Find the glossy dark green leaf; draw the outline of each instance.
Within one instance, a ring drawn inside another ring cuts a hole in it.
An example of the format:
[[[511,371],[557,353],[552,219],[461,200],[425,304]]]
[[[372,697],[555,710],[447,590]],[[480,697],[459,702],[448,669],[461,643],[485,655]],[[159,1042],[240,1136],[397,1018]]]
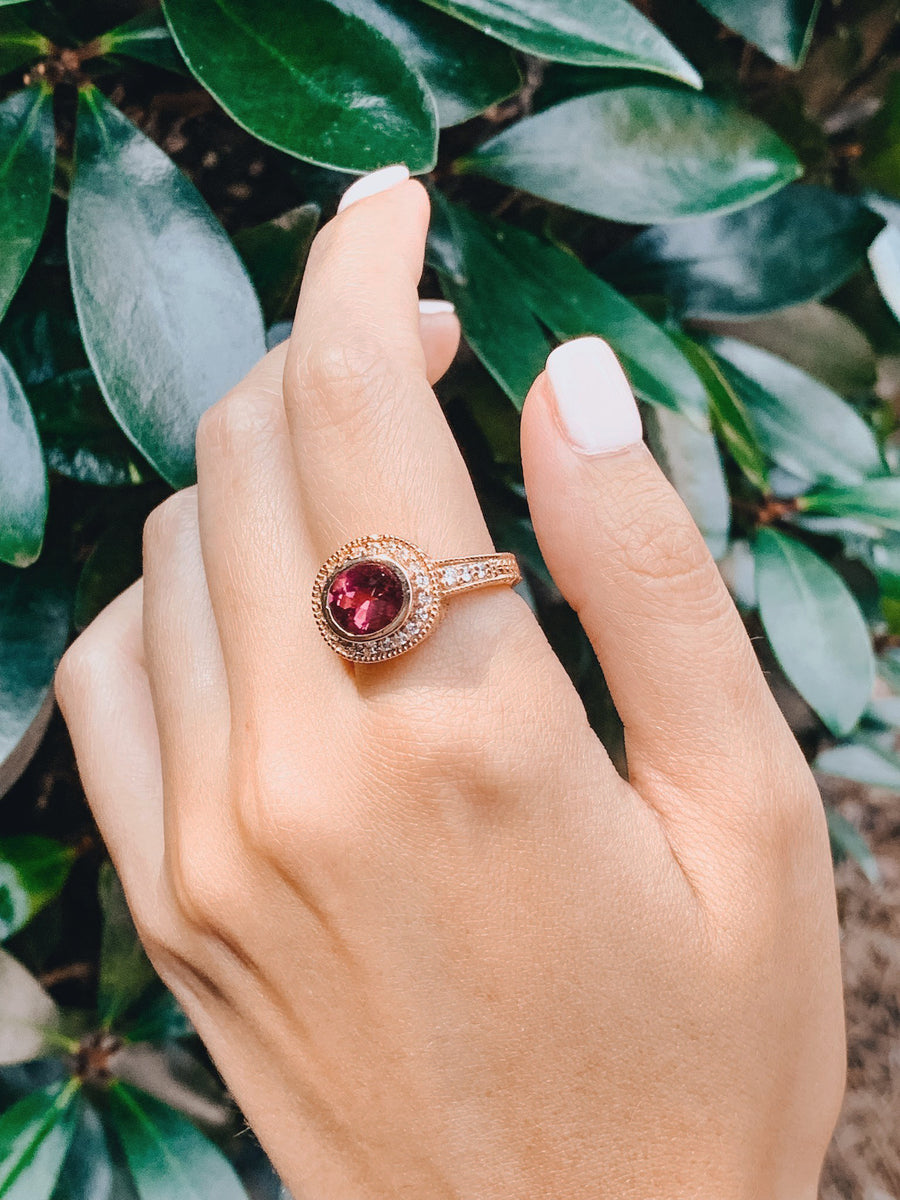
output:
[[[4,314],[36,251],[46,224],[53,179],[55,155],[55,133],[51,92],[43,87],[33,87],[13,94],[0,105],[0,237],[4,251],[0,259],[0,318]]]
[[[77,1085],[74,1081],[67,1084],[60,1084],[31,1094],[6,1111],[0,1119],[0,1196],[5,1200],[49,1200],[55,1188],[63,1162],[71,1144],[78,1116]]]
[[[39,432],[48,469],[70,478],[96,485],[117,486],[155,478],[155,474],[119,428],[106,405],[84,351],[67,279],[58,270],[31,271],[12,304],[0,330],[0,341],[25,389]]]
[[[676,333],[673,338],[705,385],[709,399],[710,413],[717,432],[750,483],[760,491],[767,492],[769,487],[767,463],[754,426],[742,399],[728,381],[716,360],[709,350],[684,334]]]
[[[805,57],[821,0],[753,0],[752,4],[744,0],[700,0],[704,7],[726,25],[762,50],[776,62],[789,67],[798,67]]]
[[[225,233],[194,187],[164,154],[94,88],[80,94],[75,175],[70,194],[67,234],[73,291],[84,344],[108,406],[127,435],[165,479],[175,487],[193,482],[195,429],[201,413],[235,384],[264,353],[265,344],[259,305],[242,263]]]
[[[506,0],[425,0],[431,5],[523,51],[556,61],[592,66],[637,68],[680,79],[696,87],[703,85],[696,71],[654,25],[625,0],[517,0],[513,5]]]
[[[63,1166],[52,1200],[129,1200],[133,1192],[124,1190],[121,1180],[116,1180],[107,1140],[99,1114],[92,1104],[85,1102],[80,1105],[80,1114],[70,1149]]]
[[[26,1062],[48,1055],[51,1043],[56,1050],[55,1033],[59,1024],[60,1015],[54,1002],[36,978],[16,959],[5,950],[0,949],[0,1065],[4,1066]],[[2,1179],[2,1156],[0,1156],[0,1179]]]
[[[457,164],[458,169],[470,170],[551,201],[604,218],[631,223],[661,222],[708,213],[728,212],[750,205],[797,178],[802,169],[795,156],[780,138],[754,117],[702,94],[673,88],[635,85],[582,95],[514,123]]]
[[[874,349],[860,328],[844,314],[819,302],[813,301],[785,309],[773,315],[743,322],[711,322],[704,325],[708,331],[725,336],[735,336],[792,363],[839,394],[860,395],[870,392],[876,384],[877,364]]]
[[[785,188],[746,209],[722,216],[710,216],[648,229],[607,260],[606,268],[613,282],[632,294],[663,294],[680,314],[696,318],[725,319],[757,316],[832,293],[862,265],[868,247],[884,223],[860,201],[823,188],[799,184]]]
[[[843,484],[856,484],[866,476],[883,473],[884,466],[874,433],[851,405],[803,371],[765,351],[734,339],[716,338],[710,342],[725,375],[742,400],[754,426],[759,441],[770,459],[807,486],[823,480]]]
[[[56,665],[64,650],[70,628],[71,595],[50,564],[42,561],[24,571],[8,567],[0,567],[0,770],[8,787],[16,771],[6,771],[12,761],[22,769],[38,743],[28,733],[38,725],[50,690]]]
[[[98,991],[98,1015],[105,1028],[112,1027],[141,997],[156,977],[137,935],[121,885],[111,864],[106,862],[101,869],[98,889],[103,920]]]
[[[29,27],[17,12],[0,7],[0,75],[4,75],[18,67],[35,60],[47,54],[51,48],[50,40]]]
[[[109,1090],[109,1120],[122,1146],[141,1200],[208,1200],[213,1196],[218,1200],[247,1200],[247,1195],[233,1168],[221,1152],[183,1116],[154,1098],[123,1083],[115,1083]]]
[[[288,20],[280,0],[165,0],[164,10],[178,47],[193,73],[238,123],[263,141],[311,162],[362,173],[392,163],[405,162],[413,172],[429,170],[435,162],[437,125],[434,102],[420,75],[408,66],[398,49],[372,27],[326,0],[304,0],[301,16]]]
[[[855,598],[837,572],[804,544],[771,528],[761,528],[754,544],[757,595],[760,616],[774,653],[789,680],[835,735],[844,736],[854,728],[866,707],[872,691],[875,668],[869,633]]]
[[[160,8],[151,8],[98,38],[98,52],[102,55],[124,55],[179,74],[187,74],[186,67],[178,51]]]
[[[0,477],[0,560],[18,567],[28,566],[36,560],[42,548],[48,505],[47,473],[40,440],[33,416],[20,382],[8,360],[0,353],[0,462],[4,463]]]
[[[705,539],[713,557],[720,560],[727,551],[731,514],[729,494],[722,464],[715,438],[710,428],[703,428],[678,413],[656,406],[645,413],[644,422],[647,442],[656,460],[684,502]]]
[[[866,840],[857,828],[835,808],[827,807],[826,815],[833,856],[838,860],[849,857],[857,863],[870,883],[876,886],[881,882],[881,873],[877,861]],[[817,770],[847,778],[855,777],[842,774],[845,769],[853,769],[852,762],[854,755],[864,756],[868,748],[850,743],[824,752],[813,765]],[[900,776],[898,776],[893,788],[900,788]],[[828,761],[839,769],[829,770]]]
[[[798,499],[800,511],[840,517],[854,517],[867,524],[894,531],[900,531],[900,476],[887,476],[866,480],[852,487],[820,489]]]
[[[306,204],[287,211],[279,217],[239,232],[233,241],[244,261],[259,298],[267,326],[287,318],[292,318],[309,249],[319,223],[320,211],[316,204]]]
[[[708,401],[703,385],[669,336],[654,322],[566,251],[510,225],[480,218],[436,195],[429,254],[431,263],[439,273],[445,294],[454,302],[467,339],[493,376],[519,407],[554,343],[547,331],[558,341],[590,333],[603,336],[620,356],[638,395],[643,399],[703,419]]]
[[[435,99],[440,127],[452,126],[469,119],[518,90],[521,78],[513,56],[508,48],[463,23],[430,8],[416,0],[332,0],[341,10],[359,18],[385,36],[401,53],[409,65],[421,74]]]
[[[126,1033],[129,1041],[159,1043],[187,1038],[194,1035],[194,1029],[181,1006],[171,992],[159,981],[145,993],[133,1011],[132,1021],[127,1026]]]
[[[67,879],[75,859],[73,848],[53,839],[34,835],[18,835],[0,839],[0,938],[7,938],[20,929],[39,911],[59,894]]]

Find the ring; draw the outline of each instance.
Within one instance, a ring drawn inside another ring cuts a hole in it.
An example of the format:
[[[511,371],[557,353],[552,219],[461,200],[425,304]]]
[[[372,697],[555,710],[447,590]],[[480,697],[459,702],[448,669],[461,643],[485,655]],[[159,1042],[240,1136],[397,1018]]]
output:
[[[314,615],[321,634],[332,649],[352,662],[382,662],[411,650],[433,632],[444,613],[450,595],[496,585],[515,585],[522,579],[516,559],[510,552],[475,557],[434,560],[416,546],[390,535],[361,537],[344,545],[326,560],[316,576],[312,597]]]

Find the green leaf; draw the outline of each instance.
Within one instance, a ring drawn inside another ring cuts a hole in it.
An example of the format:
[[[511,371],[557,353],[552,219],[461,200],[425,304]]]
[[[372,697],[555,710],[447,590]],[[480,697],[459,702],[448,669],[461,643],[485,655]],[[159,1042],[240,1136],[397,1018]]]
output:
[[[860,328],[844,314],[819,302],[813,301],[785,309],[774,315],[741,322],[738,328],[734,322],[708,322],[703,325],[705,330],[727,337],[737,333],[741,341],[757,346],[797,366],[839,394],[860,395],[871,392],[876,385],[877,363],[874,349]]]
[[[11,306],[0,330],[0,341],[23,385],[36,422],[48,468],[68,478],[95,485],[118,486],[156,477],[123,433],[109,412],[84,352],[67,277],[62,279],[60,270],[31,271]]]
[[[59,1023],[59,1013],[53,1000],[33,975],[16,958],[0,948],[0,1066],[31,1061],[48,1055],[48,1034],[54,1034]],[[0,1154],[0,1179],[2,1179],[3,1159]]]
[[[867,424],[847,402],[801,370],[765,351],[734,339],[717,338],[708,343],[719,359],[723,373],[743,401],[764,451],[772,460],[806,486],[822,481],[844,484],[856,484],[866,476],[883,473],[884,466],[875,436]]]
[[[707,401],[704,386],[666,332],[569,253],[545,241],[505,223],[483,219],[435,194],[429,254],[447,296],[454,302],[466,337],[478,356],[519,408],[553,345],[548,329],[558,341],[591,333],[604,336],[621,359],[639,398],[692,415],[701,423],[705,418]]]
[[[725,213],[751,205],[795,179],[802,172],[796,157],[777,135],[752,116],[700,94],[669,87],[635,86],[608,89],[572,99],[514,123],[457,164],[458,169],[475,171],[501,183],[596,216],[629,223],[663,222],[705,213]]]
[[[900,228],[889,224],[873,241],[868,252],[869,262],[882,296],[894,314],[900,321]]]
[[[681,497],[702,534],[714,558],[721,559],[727,551],[731,512],[727,483],[715,438],[710,428],[700,428],[682,415],[657,406],[644,414],[644,423],[648,445],[663,471]]]
[[[132,1195],[131,1190],[125,1191],[114,1177],[114,1169],[101,1119],[95,1107],[85,1101],[80,1106],[79,1118],[69,1152],[65,1160],[56,1189],[52,1195],[52,1200],[128,1200]]]
[[[712,354],[704,347],[679,331],[671,335],[705,385],[709,397],[710,411],[715,428],[733,458],[751,484],[760,491],[767,492],[769,488],[767,463],[753,424],[742,399],[730,384]]]
[[[870,741],[854,740],[820,752],[813,765],[817,771],[869,785],[900,791],[900,757]]]
[[[514,59],[508,48],[480,34],[469,26],[411,0],[331,0],[343,11],[362,20],[380,33],[398,49],[408,64],[422,75],[434,98],[440,127],[456,125],[479,114],[491,105],[515,93],[521,85],[521,78]]]
[[[174,38],[191,71],[237,123],[268,144],[309,161],[347,171],[364,172],[392,163],[405,162],[412,171],[429,171],[435,162],[437,129],[434,102],[421,77],[407,65],[398,49],[373,28],[326,0],[304,0],[301,18],[287,19],[280,0],[166,0],[163,7]]]
[[[16,12],[3,11],[0,4],[0,75],[4,75],[18,67],[31,62],[49,53],[52,45],[49,40],[26,25]]]
[[[0,568],[0,777],[4,787],[9,787],[36,748],[38,739],[30,731],[43,733],[41,717],[51,686],[56,665],[64,650],[70,626],[71,596],[51,564],[42,562],[23,571],[7,567]]]
[[[663,294],[681,315],[709,319],[747,318],[831,294],[861,266],[868,247],[884,223],[858,200],[823,188],[800,184],[786,187],[752,207],[723,216],[709,216],[649,229],[606,260],[606,271],[632,294]]]
[[[133,1013],[133,1021],[127,1027],[127,1039],[132,1042],[167,1042],[194,1036],[194,1029],[177,1000],[160,981],[146,992]]]
[[[624,0],[515,0],[425,0],[431,5],[522,51],[556,61],[591,66],[636,68],[676,78],[696,87],[703,86],[699,75],[667,39],[639,12]]]
[[[4,314],[35,254],[46,224],[53,180],[55,156],[55,133],[51,92],[43,87],[33,87],[13,94],[0,105],[0,237],[4,250],[0,260],[0,318]]]
[[[74,849],[50,838],[32,835],[19,835],[0,839],[0,938],[7,938],[25,926],[32,917],[58,895],[68,877],[76,855]]]
[[[798,68],[805,58],[821,0],[756,0],[749,4],[744,0],[701,0],[703,7],[723,23],[759,48],[776,62],[788,67]]]
[[[0,1197],[4,1200],[48,1200],[54,1190],[65,1158],[71,1144],[78,1116],[78,1082],[71,1081],[32,1093],[6,1111],[0,1119]]]
[[[32,412],[15,372],[6,358],[0,353],[0,460],[5,464],[0,479],[0,560],[18,567],[28,566],[36,560],[42,548],[48,505],[47,473],[40,440]]]
[[[853,729],[868,704],[874,680],[875,667],[869,634],[858,604],[840,576],[814,552],[798,541],[769,527],[758,530],[754,551],[759,612],[768,639],[785,675],[833,733],[842,737]]]
[[[121,54],[179,74],[187,74],[185,65],[178,51],[160,8],[151,8],[105,34],[99,40],[98,50],[101,55]]]
[[[316,204],[306,204],[292,209],[273,219],[239,232],[233,240],[246,266],[261,303],[267,327],[280,320],[292,318],[308,253],[319,222],[320,210]]]
[[[834,808],[826,807],[826,816],[833,855],[838,861],[849,856],[857,863],[870,883],[876,886],[881,883],[881,873],[876,859],[864,837],[850,821]],[[849,744],[824,752],[813,765],[818,770],[848,778],[855,776],[844,776],[840,764],[847,764],[857,750],[865,752],[865,748]],[[829,771],[828,767],[821,764],[830,757],[832,763],[838,765],[839,769]]]
[[[76,171],[69,199],[68,250],[76,308],[84,344],[108,406],[129,438],[174,488],[194,481],[194,438],[200,414],[234,385],[265,352],[261,313],[245,269],[225,233],[194,187],[164,154],[94,88],[80,94],[76,148]]]
[[[852,487],[823,489],[798,498],[797,503],[800,511],[840,517],[855,517],[866,524],[893,531],[900,531],[900,476],[886,476],[867,480]]]
[[[114,1083],[108,1092],[110,1122],[122,1146],[141,1200],[208,1200],[212,1195],[218,1200],[247,1200],[247,1195],[232,1166],[217,1148],[187,1120],[165,1104],[123,1083]]]
[[[157,976],[144,951],[135,929],[121,885],[111,864],[107,861],[100,870],[98,888],[103,920],[98,991],[98,1014],[104,1027],[111,1028],[139,1000]]]

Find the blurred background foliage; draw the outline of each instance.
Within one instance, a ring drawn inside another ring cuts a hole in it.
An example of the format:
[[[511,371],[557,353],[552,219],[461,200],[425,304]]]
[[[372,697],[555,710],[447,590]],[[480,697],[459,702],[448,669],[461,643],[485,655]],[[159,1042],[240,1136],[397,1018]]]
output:
[[[401,160],[426,178],[435,206],[423,292],[455,303],[467,342],[440,392],[499,546],[519,553],[529,598],[582,695],[592,723],[621,762],[621,732],[592,651],[547,574],[529,523],[518,452],[517,409],[554,343],[586,332],[604,335],[621,357],[643,406],[649,441],[718,558],[797,736],[818,771],[900,790],[900,452],[900,99],[898,3],[876,0],[368,0],[164,0],[162,10],[137,0],[0,0],[0,739],[0,1124],[0,1196],[23,1200],[275,1200],[280,1185],[225,1094],[191,1027],[146,960],[85,805],[50,686],[66,641],[139,573],[142,521],[170,490],[191,483],[198,415],[287,333],[310,241],[353,175]],[[833,846],[875,880],[878,868],[858,830],[831,811]]]

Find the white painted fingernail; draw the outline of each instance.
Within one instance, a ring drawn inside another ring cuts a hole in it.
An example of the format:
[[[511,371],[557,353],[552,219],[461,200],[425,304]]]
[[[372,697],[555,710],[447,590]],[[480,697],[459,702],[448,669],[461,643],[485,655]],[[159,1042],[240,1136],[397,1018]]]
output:
[[[451,314],[455,314],[455,307],[451,302],[441,299],[419,299],[419,310],[421,315],[430,315]]]
[[[576,449],[588,454],[600,454],[623,449],[642,441],[642,424],[632,390],[617,358],[609,345],[599,337],[583,337],[561,344],[548,356],[546,368],[555,398],[561,425],[569,440]]]
[[[338,213],[343,211],[358,201],[388,189],[408,180],[410,176],[408,168],[400,163],[382,168],[363,176],[354,182],[346,191],[342,197],[338,207]]]

